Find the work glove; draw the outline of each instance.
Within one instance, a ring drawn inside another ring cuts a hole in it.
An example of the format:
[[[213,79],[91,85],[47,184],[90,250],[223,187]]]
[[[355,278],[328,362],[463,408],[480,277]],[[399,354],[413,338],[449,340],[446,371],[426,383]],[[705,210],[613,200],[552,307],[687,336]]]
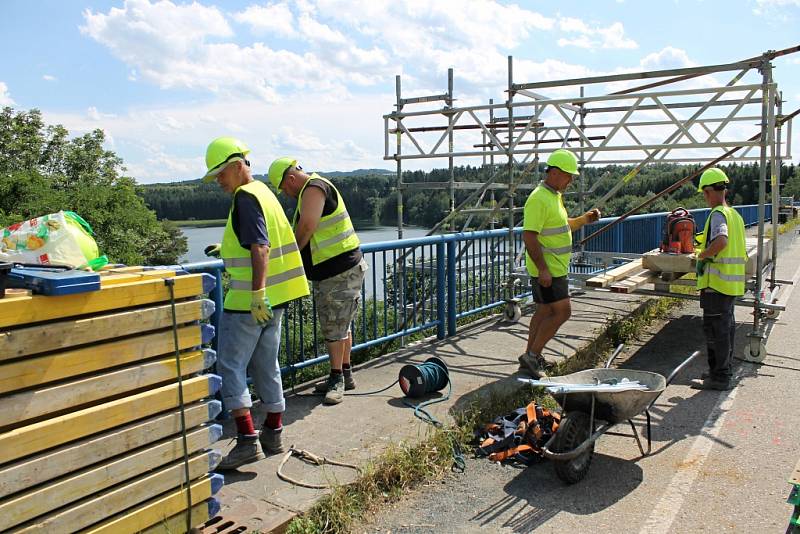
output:
[[[219,243],[214,243],[205,247],[204,252],[207,257],[219,258],[220,254],[221,244]]]
[[[265,288],[251,291],[251,302],[250,309],[251,315],[257,324],[264,326],[273,318],[273,312]]]
[[[696,274],[697,278],[700,278],[703,274],[705,270],[706,264],[710,262],[710,260],[708,259],[701,259],[697,258],[696,261]]]

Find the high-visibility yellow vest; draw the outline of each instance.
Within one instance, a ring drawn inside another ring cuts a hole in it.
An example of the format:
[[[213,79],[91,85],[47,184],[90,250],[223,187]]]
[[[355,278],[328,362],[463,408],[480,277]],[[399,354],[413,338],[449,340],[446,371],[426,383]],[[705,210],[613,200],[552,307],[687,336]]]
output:
[[[226,270],[230,276],[230,285],[224,301],[224,309],[235,311],[248,311],[250,307],[253,274],[250,251],[241,246],[232,226],[232,216],[237,194],[242,191],[252,194],[258,201],[263,212],[270,244],[266,282],[266,293],[273,307],[310,294],[309,288],[303,267],[300,253],[296,243],[292,229],[280,204],[275,196],[263,182],[256,180],[237,188],[234,194],[232,206],[223,235],[220,252]]]
[[[300,191],[292,224],[293,228],[297,227],[301,210],[303,193],[311,179],[319,179],[331,187],[337,193],[338,201],[336,209],[330,215],[322,216],[310,240],[312,264],[315,265],[346,252],[351,251],[359,247],[360,243],[349,215],[343,198],[332,182],[314,173]]]
[[[538,241],[542,248],[544,259],[550,272],[553,277],[567,276],[572,249],[572,234],[568,221],[568,215],[563,203],[562,195],[551,191],[540,183],[531,194],[526,202],[524,216],[527,221],[531,217],[545,217],[542,229],[538,235]],[[526,265],[528,273],[536,278],[540,272],[526,250]],[[544,214],[537,212],[532,208],[534,199],[545,206]]]
[[[725,217],[728,229],[727,246],[706,264],[704,272],[697,280],[697,289],[710,288],[727,295],[734,296],[744,295],[745,291],[747,253],[745,245],[745,232],[743,220],[734,208],[727,206],[717,206],[710,212],[705,224],[700,251],[704,251],[710,242],[708,234],[712,214],[716,211],[722,213]]]

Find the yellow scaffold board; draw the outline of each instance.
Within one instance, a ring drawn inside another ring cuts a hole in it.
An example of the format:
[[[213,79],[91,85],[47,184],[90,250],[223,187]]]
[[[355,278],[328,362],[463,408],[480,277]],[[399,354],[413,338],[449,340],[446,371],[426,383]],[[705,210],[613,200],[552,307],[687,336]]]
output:
[[[68,409],[83,406],[146,387],[177,379],[177,368],[174,355],[165,358],[88,377],[77,380],[20,392],[0,397],[0,428],[18,426],[22,422],[50,414],[61,413]],[[181,374],[186,376],[201,372],[213,362],[208,362],[203,351],[193,351],[181,354]]]
[[[0,501],[0,532],[84,498],[182,458],[184,454],[182,437],[178,437],[123,456],[112,461],[94,466],[52,483],[15,496],[5,501]],[[187,433],[187,450],[190,455],[207,447],[217,439],[218,435],[213,427],[202,427]]]
[[[36,386],[41,384],[110,368],[174,352],[175,348],[172,329],[159,332],[85,347],[78,349],[15,361],[0,365],[0,394]],[[202,342],[201,325],[190,325],[178,328],[178,342],[180,351],[200,346]]]
[[[60,296],[44,296],[40,295],[12,297],[0,300],[0,328],[31,323],[64,318],[167,301],[170,297],[169,290],[163,279],[157,279],[109,286],[98,291]],[[204,287],[204,274],[196,274],[176,277],[174,286],[176,299],[192,297],[206,293],[208,289]]]
[[[0,434],[0,464],[14,460],[152,415],[175,408],[179,405],[178,384],[175,383],[127,397],[8,431]],[[184,381],[184,403],[189,403],[213,395],[218,387],[219,378],[214,375],[204,375]]]
[[[202,477],[211,469],[212,459],[217,453],[211,452],[203,452],[189,459],[189,473],[190,481],[184,479],[184,465],[182,461],[148,475],[136,479],[76,503],[69,507],[36,519],[10,531],[14,533],[43,532],[74,532],[104,520],[111,516],[166,492],[179,487],[183,484]]]
[[[185,532],[185,516],[180,514],[180,521],[174,522],[168,518],[186,509],[188,499],[186,489],[180,489],[150,501],[135,509],[103,522],[88,529],[81,534],[117,534],[125,532],[140,532],[149,534]],[[207,477],[191,483],[192,513],[192,526],[200,525],[208,520],[208,507],[205,501],[212,496],[211,479]],[[173,524],[176,529],[172,530],[165,529]],[[195,510],[199,509],[199,513],[195,517]]]
[[[4,331],[0,331],[0,361],[56,350],[60,350],[79,345],[104,341],[120,337],[166,328],[172,326],[172,310],[169,304],[79,319],[74,319]],[[214,312],[214,302],[205,299],[176,303],[176,321],[179,325],[207,318]]]
[[[56,449],[51,449],[30,458],[11,464],[0,466],[0,499],[7,496],[78,470],[95,463],[100,462],[181,432],[180,411],[176,409],[170,413],[160,415],[117,428]],[[215,417],[220,408],[218,401],[205,401],[185,407],[184,413],[187,429],[192,429]]]
[[[623,279],[631,275],[642,271],[642,259],[637,259],[610,270],[603,274],[597,275],[591,278],[587,279],[585,283],[589,287],[595,287],[604,288],[615,282]]]
[[[181,534],[186,532],[186,515],[185,511],[179,513],[167,518],[163,517],[163,507],[168,503],[162,501],[148,505],[152,507],[147,513],[152,517],[157,518],[155,523],[146,528],[139,530],[135,527],[129,532],[137,532],[140,534]],[[201,525],[212,519],[209,515],[209,503],[205,501],[192,507],[191,512],[190,524],[194,527]],[[135,526],[141,523],[134,517],[134,513],[138,516],[145,514],[144,510],[134,512],[126,516],[125,525],[135,521]],[[104,530],[97,530],[91,529],[86,532],[106,532],[110,534],[126,530],[108,530],[106,526]],[[184,495],[183,500],[185,510],[186,497]],[[196,500],[193,492],[192,497],[192,502]],[[122,525],[114,525],[117,527],[122,527]],[[122,522],[122,518],[116,521]]]

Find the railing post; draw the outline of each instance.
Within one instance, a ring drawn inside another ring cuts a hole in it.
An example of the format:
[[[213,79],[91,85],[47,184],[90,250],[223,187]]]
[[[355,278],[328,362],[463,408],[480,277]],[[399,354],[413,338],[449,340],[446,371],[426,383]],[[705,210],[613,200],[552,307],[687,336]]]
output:
[[[447,258],[444,242],[438,242],[436,245],[436,294],[437,320],[437,339],[444,339],[446,336],[446,325],[445,321],[447,316],[445,307],[446,305],[446,264]]]
[[[447,335],[452,337],[456,332],[456,316],[457,312],[456,297],[456,240],[449,240],[446,245],[447,251],[446,258],[447,256]]]

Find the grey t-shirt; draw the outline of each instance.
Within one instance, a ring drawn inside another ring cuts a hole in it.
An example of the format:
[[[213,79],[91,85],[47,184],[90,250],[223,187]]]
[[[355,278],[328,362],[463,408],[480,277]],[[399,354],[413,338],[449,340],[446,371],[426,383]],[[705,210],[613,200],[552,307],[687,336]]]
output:
[[[711,213],[711,220],[709,224],[708,243],[709,244],[716,238],[720,236],[728,237],[728,230],[726,218],[720,211],[716,211]]]

